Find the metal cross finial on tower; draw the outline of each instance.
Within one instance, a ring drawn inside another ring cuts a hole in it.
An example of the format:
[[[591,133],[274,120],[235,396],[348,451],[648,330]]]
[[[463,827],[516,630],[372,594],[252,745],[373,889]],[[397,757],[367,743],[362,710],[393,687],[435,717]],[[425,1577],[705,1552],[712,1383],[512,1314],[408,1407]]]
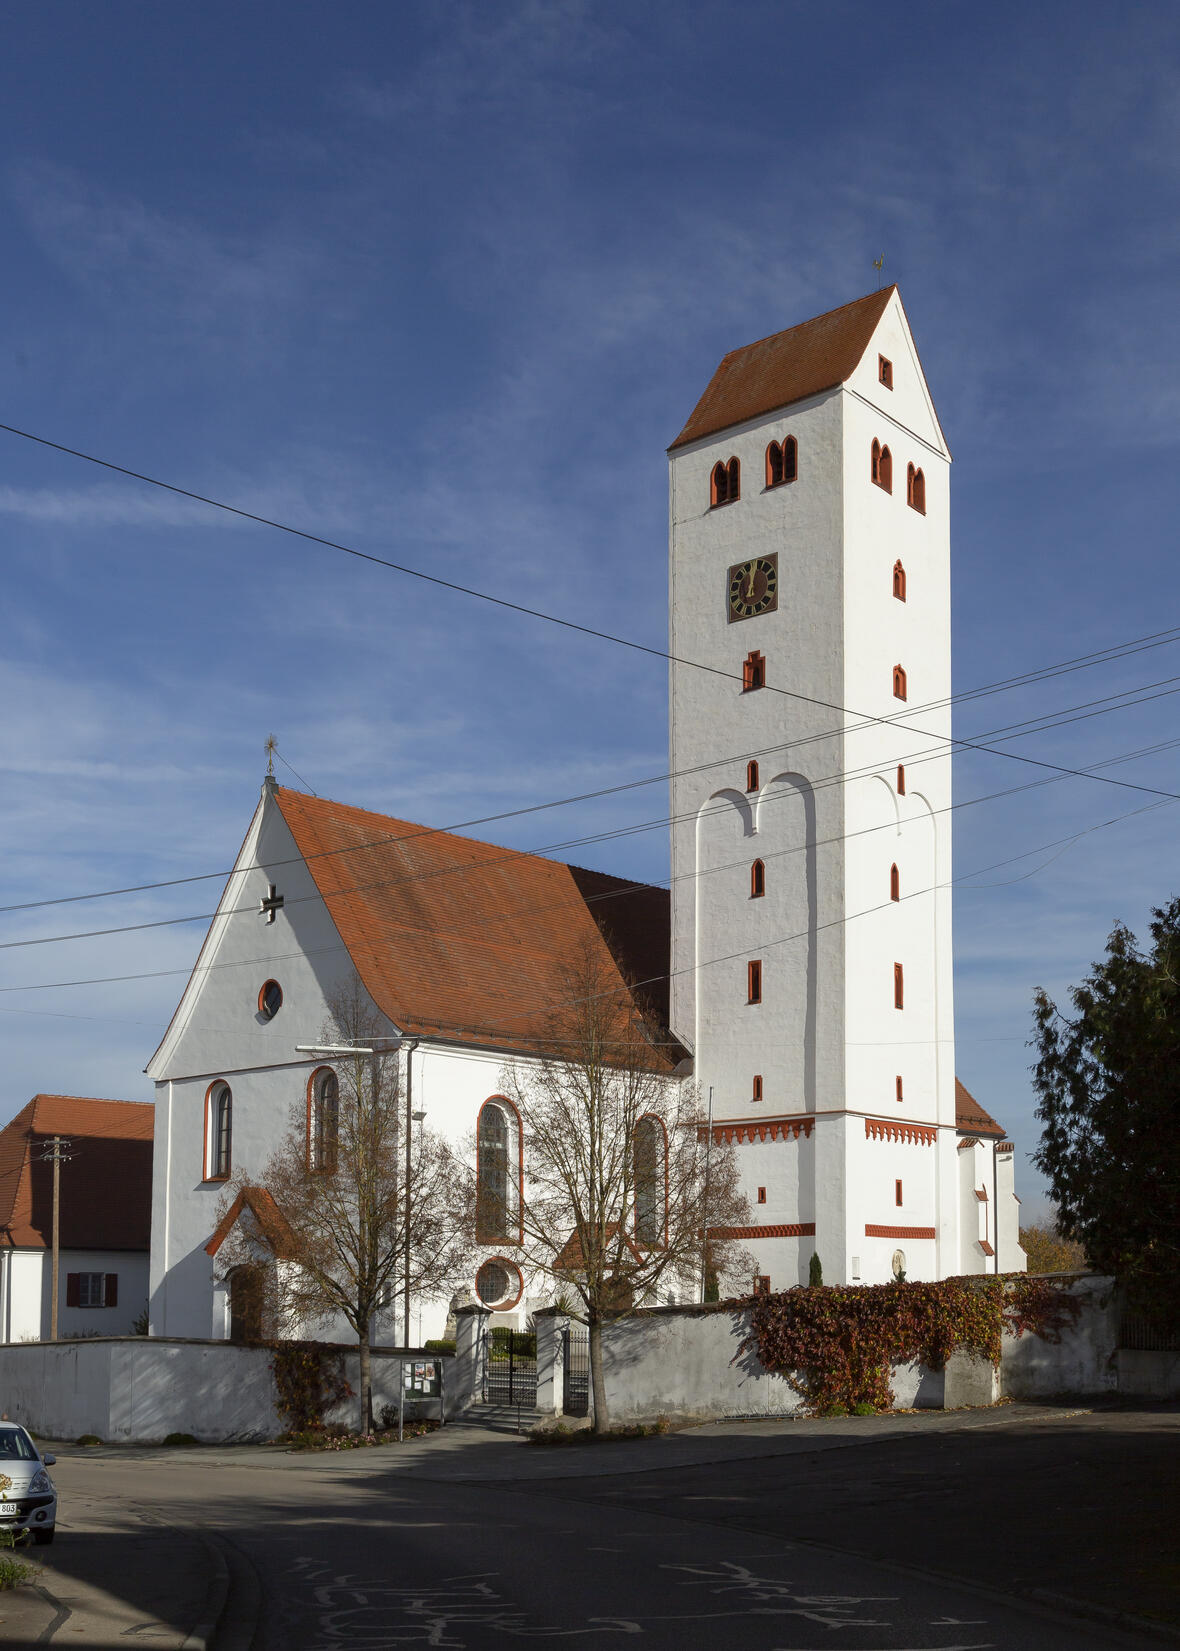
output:
[[[883,272],[885,261],[884,255],[880,255],[877,259],[873,260],[873,267],[878,271],[878,281],[877,290],[879,291],[881,287],[883,279]]]
[[[273,778],[274,774],[274,757],[277,751],[277,737],[271,733],[266,740],[264,748],[267,756],[267,776]]]

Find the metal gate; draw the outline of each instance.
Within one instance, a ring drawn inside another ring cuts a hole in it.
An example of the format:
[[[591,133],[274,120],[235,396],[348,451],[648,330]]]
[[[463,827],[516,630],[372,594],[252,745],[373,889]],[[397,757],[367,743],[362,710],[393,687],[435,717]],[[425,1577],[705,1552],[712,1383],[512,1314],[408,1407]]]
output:
[[[565,1414],[575,1416],[589,1415],[589,1337],[587,1328],[569,1325],[564,1332],[563,1383],[562,1409]]]
[[[534,1408],[536,1403],[536,1342],[534,1334],[498,1327],[487,1331],[485,1344],[484,1398],[487,1403],[513,1405]]]

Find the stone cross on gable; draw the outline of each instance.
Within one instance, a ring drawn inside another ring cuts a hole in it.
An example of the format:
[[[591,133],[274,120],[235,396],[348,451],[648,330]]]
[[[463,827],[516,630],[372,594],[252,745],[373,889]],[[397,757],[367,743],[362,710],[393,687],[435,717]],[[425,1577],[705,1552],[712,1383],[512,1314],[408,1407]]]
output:
[[[268,894],[259,901],[259,913],[265,915],[267,924],[274,924],[276,912],[284,906],[284,897],[277,892],[276,884],[270,883],[268,887]]]

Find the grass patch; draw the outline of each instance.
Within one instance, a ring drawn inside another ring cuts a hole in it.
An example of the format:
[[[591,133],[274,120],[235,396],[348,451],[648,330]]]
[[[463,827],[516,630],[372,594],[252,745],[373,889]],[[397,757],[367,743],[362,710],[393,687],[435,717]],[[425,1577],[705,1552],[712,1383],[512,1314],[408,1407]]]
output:
[[[38,1568],[25,1562],[4,1557],[0,1559],[0,1591],[13,1589],[20,1585],[33,1579],[38,1573]]]
[[[574,1428],[560,1422],[550,1427],[536,1427],[526,1435],[527,1443],[545,1447],[558,1447],[570,1445],[585,1445],[616,1442],[642,1438],[664,1436],[673,1431],[673,1426],[667,1417],[660,1417],[652,1424],[629,1424],[612,1427],[604,1433],[596,1433],[592,1427]]]
[[[358,1433],[339,1424],[327,1424],[317,1427],[294,1431],[283,1436],[278,1442],[290,1449],[305,1451],[340,1451],[399,1443],[397,1428],[382,1428],[370,1433]],[[440,1423],[436,1420],[407,1420],[404,1425],[404,1440],[421,1437],[438,1430]]]
[[[189,1433],[180,1431],[174,1431],[165,1436],[162,1442],[164,1446],[183,1447],[197,1446],[200,1442],[197,1438]]]

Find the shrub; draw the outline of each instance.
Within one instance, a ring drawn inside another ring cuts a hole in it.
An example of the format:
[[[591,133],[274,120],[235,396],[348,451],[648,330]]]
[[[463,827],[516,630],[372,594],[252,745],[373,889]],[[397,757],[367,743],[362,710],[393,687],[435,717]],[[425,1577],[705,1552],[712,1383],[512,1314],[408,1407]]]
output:
[[[353,1394],[344,1374],[343,1351],[339,1348],[313,1341],[286,1341],[274,1344],[271,1370],[275,1381],[277,1409],[286,1423],[288,1434],[302,1433],[320,1426],[324,1412]]]
[[[91,1433],[84,1433],[75,1439],[75,1444],[79,1446],[93,1446],[100,1445],[102,1442],[99,1437]]]
[[[823,1281],[821,1260],[817,1252],[813,1252],[809,1265],[809,1277],[808,1281],[809,1287],[821,1286]]]
[[[1031,1329],[1051,1343],[1059,1341],[1062,1328],[1076,1320],[1081,1304],[1051,1280],[1017,1274],[1000,1277],[954,1277],[938,1281],[862,1286],[800,1287],[774,1295],[752,1296],[752,1332],[745,1345],[754,1347],[764,1368],[780,1374],[816,1414],[868,1413],[889,1409],[894,1401],[890,1381],[892,1365],[915,1361],[939,1370],[958,1348],[999,1363],[1003,1331],[1019,1336]]]
[[[180,1431],[175,1431],[168,1434],[162,1442],[166,1446],[184,1447],[195,1446],[199,1444],[198,1438],[189,1433]]]
[[[424,1344],[424,1351],[441,1354],[455,1354],[457,1346],[455,1340],[439,1339],[428,1339]]]

